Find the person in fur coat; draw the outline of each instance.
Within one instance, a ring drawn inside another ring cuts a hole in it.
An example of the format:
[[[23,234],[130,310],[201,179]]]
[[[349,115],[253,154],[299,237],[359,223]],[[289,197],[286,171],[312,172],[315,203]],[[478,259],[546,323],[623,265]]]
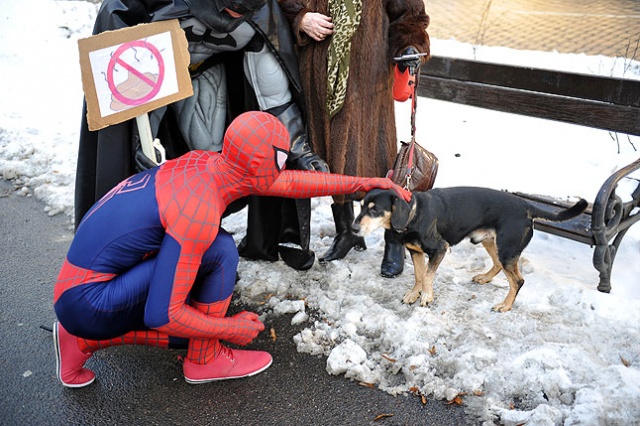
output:
[[[299,67],[308,115],[308,132],[313,150],[329,164],[330,172],[363,177],[385,176],[392,167],[397,153],[397,142],[393,94],[395,57],[412,53],[423,53],[418,62],[397,63],[400,70],[417,66],[429,57],[430,49],[429,35],[426,30],[429,24],[423,0],[278,0],[291,25],[296,43]],[[350,226],[354,218],[352,200],[343,196],[334,196],[332,209],[336,230],[336,236],[330,248],[319,260],[326,261],[343,258],[353,248],[366,250],[365,239],[354,234]],[[385,232],[385,251],[380,273],[387,278],[402,274],[405,253],[403,245],[394,240],[392,231]]]

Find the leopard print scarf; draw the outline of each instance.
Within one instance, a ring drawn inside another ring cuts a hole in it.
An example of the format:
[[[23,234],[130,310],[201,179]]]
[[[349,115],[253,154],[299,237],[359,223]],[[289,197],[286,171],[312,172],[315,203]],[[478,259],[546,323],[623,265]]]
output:
[[[329,46],[327,64],[327,97],[326,106],[329,117],[333,117],[342,107],[346,96],[347,82],[349,74],[351,39],[358,27],[360,23],[362,12],[362,0],[329,0],[329,12],[332,18],[334,25],[334,32]]]

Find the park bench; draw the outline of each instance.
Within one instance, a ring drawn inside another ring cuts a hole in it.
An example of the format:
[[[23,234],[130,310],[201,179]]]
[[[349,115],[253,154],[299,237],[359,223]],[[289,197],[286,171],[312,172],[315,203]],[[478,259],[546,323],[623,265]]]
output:
[[[640,81],[488,63],[477,61],[434,56],[421,68],[418,95],[430,98],[499,111],[559,121],[606,130],[627,135],[640,136]],[[598,291],[609,293],[611,288],[611,273],[617,250],[624,236],[631,226],[640,220],[640,185],[637,178],[629,176],[640,168],[640,157],[609,176],[597,191],[595,198],[583,214],[567,222],[557,223],[536,221],[535,228],[544,232],[587,244],[594,248],[593,265],[599,273]],[[560,209],[565,203],[547,196],[516,192],[516,194],[543,208],[551,210]],[[623,197],[616,193],[621,179],[634,179],[632,192]]]

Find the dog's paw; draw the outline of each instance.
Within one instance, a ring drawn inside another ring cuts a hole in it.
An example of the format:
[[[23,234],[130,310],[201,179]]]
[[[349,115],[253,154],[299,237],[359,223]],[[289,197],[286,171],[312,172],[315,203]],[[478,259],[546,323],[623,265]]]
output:
[[[423,292],[420,299],[420,305],[424,307],[425,306],[429,305],[434,299],[433,294],[430,294],[426,292]]]
[[[486,274],[480,274],[473,276],[472,281],[479,284],[485,284],[490,282],[493,277],[488,277],[488,274],[484,273]]]
[[[508,305],[503,302],[501,302],[492,307],[492,309],[493,311],[502,313],[510,311],[512,306],[510,305]]]
[[[411,291],[407,292],[402,299],[403,303],[408,304],[412,304],[417,300],[419,296],[419,292],[415,291]]]

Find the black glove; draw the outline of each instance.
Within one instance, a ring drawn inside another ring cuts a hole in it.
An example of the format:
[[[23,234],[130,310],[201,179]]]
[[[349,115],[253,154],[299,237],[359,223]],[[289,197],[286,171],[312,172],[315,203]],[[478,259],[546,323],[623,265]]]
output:
[[[144,171],[160,165],[155,163],[144,153],[138,136],[135,136],[134,143],[136,143],[136,150],[134,158],[137,171],[138,172]],[[162,162],[162,156],[158,149],[154,147],[154,151],[156,155],[156,162]]]
[[[410,46],[403,50],[401,57],[402,56],[416,55],[413,57],[408,59],[398,60],[398,67],[399,71],[403,73],[408,68],[411,75],[416,75],[419,69],[422,64],[422,57],[418,56],[420,52],[413,46]]]
[[[157,166],[158,165],[153,162],[146,156],[142,150],[141,145],[138,144],[135,154],[135,160],[136,170],[139,172],[147,170]]]

